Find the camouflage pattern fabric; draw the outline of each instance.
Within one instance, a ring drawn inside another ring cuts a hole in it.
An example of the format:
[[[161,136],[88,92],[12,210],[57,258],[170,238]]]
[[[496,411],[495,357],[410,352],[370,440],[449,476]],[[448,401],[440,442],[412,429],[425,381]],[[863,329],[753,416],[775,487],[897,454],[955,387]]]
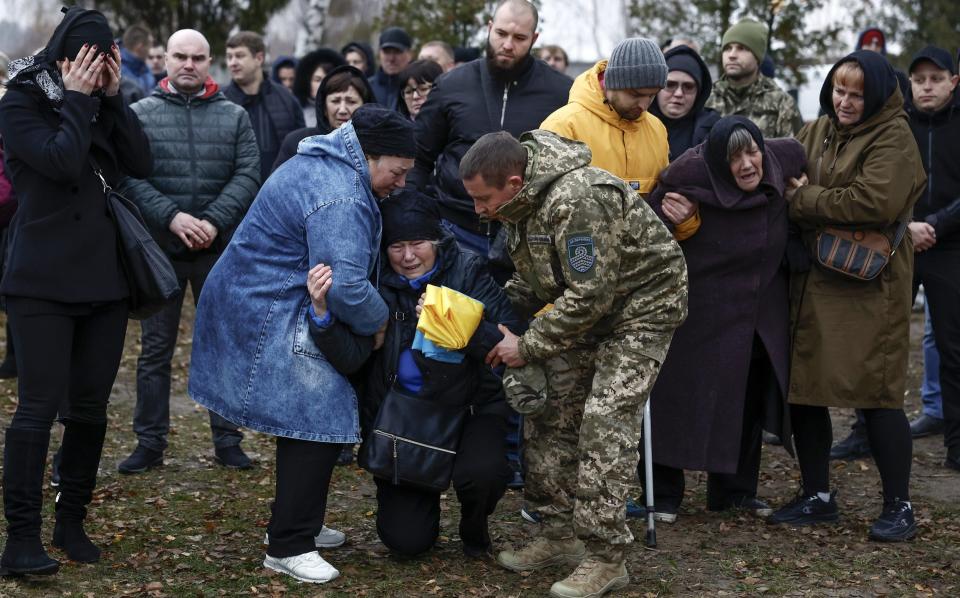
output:
[[[506,370],[502,379],[507,402],[518,413],[522,415],[534,415],[540,412],[546,404],[546,380],[544,368],[541,364],[531,363],[516,369],[510,368]]]
[[[565,139],[546,131],[539,130],[523,134],[520,139],[530,154],[523,185],[516,197],[498,210],[508,232],[508,251],[517,270],[504,289],[517,310],[526,316],[553,302],[555,308],[537,318],[519,341],[520,355],[528,362],[542,361],[565,351],[579,341],[594,345],[613,335],[631,334],[644,340],[642,349],[648,357],[662,363],[669,338],[687,315],[687,271],[682,252],[670,232],[645,201],[618,177],[589,165],[592,155],[585,144]]]
[[[792,137],[802,128],[803,122],[795,101],[772,80],[760,74],[758,80],[748,86],[741,88],[733,87],[728,79],[723,78],[714,85],[712,93],[706,103],[706,107],[715,109],[723,116],[740,115],[750,119],[757,125],[765,138]]]
[[[626,500],[639,491],[636,473],[643,409],[661,364],[645,355],[648,350],[640,336],[616,336],[602,342],[595,348],[579,347],[545,361],[548,409],[525,419],[525,449],[527,473],[524,495],[528,507],[542,515],[541,534],[552,539],[564,539],[577,535],[585,544],[589,555],[610,563],[623,562],[625,546],[634,540],[626,522]]]
[[[509,384],[529,396],[536,395],[539,385],[545,384],[547,409],[525,420],[527,473],[525,498],[543,517],[542,534],[558,539],[580,536],[593,557],[609,562],[622,562],[624,546],[634,540],[625,522],[625,501],[635,490],[642,411],[673,334],[687,314],[687,270],[680,247],[649,205],[621,180],[604,170],[588,166],[592,157],[586,145],[538,129],[520,137],[529,154],[523,189],[497,212],[506,222],[508,249],[517,270],[505,289],[517,309],[530,315],[550,302],[555,306],[535,319],[519,341],[520,354],[527,362],[542,365],[544,377],[540,382],[533,367],[516,370]]]

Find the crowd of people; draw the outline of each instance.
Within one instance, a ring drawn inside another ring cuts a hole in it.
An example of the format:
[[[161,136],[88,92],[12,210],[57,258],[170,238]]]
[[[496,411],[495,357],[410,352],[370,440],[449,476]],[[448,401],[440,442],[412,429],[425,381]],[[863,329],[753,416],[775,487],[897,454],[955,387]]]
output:
[[[841,513],[830,479],[829,459],[873,455],[880,473],[882,504],[867,536],[876,541],[907,541],[918,533],[909,489],[913,437],[943,433],[946,469],[960,471],[960,113],[958,56],[932,45],[917,53],[904,74],[887,61],[882,31],[868,30],[822,81],[820,117],[804,124],[795,102],[769,74],[767,25],[745,18],[723,33],[721,75],[715,79],[692,39],[625,38],[610,54],[571,80],[567,53],[558,46],[537,47],[540,16],[526,0],[502,0],[492,15],[482,55],[431,40],[419,45],[399,26],[382,30],[376,50],[363,41],[270,60],[262,35],[242,30],[226,41],[227,86],[211,78],[212,51],[202,32],[182,28],[160,45],[146,28],[131,25],[117,41],[103,13],[70,7],[43,50],[9,63],[0,108],[0,224],[6,228],[1,291],[7,316],[7,351],[0,375],[18,378],[18,406],[5,432],[3,482],[7,537],[0,564],[3,575],[54,574],[59,567],[41,540],[42,489],[54,421],[63,425],[51,481],[58,487],[52,543],[74,562],[95,563],[102,553],[84,531],[107,427],[107,402],[118,370],[134,290],[108,203],[111,189],[131,199],[175,273],[180,292],[142,321],[133,424],[137,448],[117,465],[122,474],[141,474],[163,464],[170,428],[171,366],[188,285],[196,306],[188,391],[208,411],[216,462],[231,469],[254,467],[241,446],[244,427],[276,437],[276,482],[263,565],[305,582],[326,583],[340,574],[318,551],[344,545],[346,535],[324,525],[333,467],[356,458],[376,483],[376,532],[391,552],[411,558],[431,550],[440,534],[440,495],[452,484],[459,500],[462,552],[522,574],[562,564],[569,574],[550,587],[561,598],[599,596],[628,585],[629,516],[648,515],[635,501],[646,463],[653,468],[654,519],[670,524],[679,518],[686,470],[707,471],[707,511],[741,510],[792,527],[836,521]],[[481,303],[481,322],[456,346],[437,345],[420,319],[434,286]],[[796,457],[802,480],[795,499],[776,509],[757,495],[764,436]],[[922,284],[926,309],[924,414],[911,424],[905,415],[910,310]],[[530,543],[496,551],[487,524],[508,486],[523,486],[523,517],[537,524]],[[852,435],[834,447],[829,407],[857,409]],[[643,454],[641,413],[649,399],[653,416],[652,454]]]

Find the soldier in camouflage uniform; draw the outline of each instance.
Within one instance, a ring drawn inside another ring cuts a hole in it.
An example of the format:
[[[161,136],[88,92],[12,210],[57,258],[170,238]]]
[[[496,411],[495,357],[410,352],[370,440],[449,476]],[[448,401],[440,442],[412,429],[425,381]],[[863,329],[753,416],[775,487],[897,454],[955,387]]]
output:
[[[705,107],[717,110],[722,116],[739,115],[747,117],[757,125],[765,138],[791,137],[798,133],[804,123],[794,100],[773,81],[760,73],[759,66],[766,54],[768,33],[765,25],[751,19],[743,19],[725,32],[722,41],[722,53],[723,75],[714,87]]]
[[[625,520],[625,502],[635,484],[642,410],[673,334],[686,316],[687,278],[685,263],[677,242],[644,201],[623,180],[590,165],[591,154],[586,145],[540,130],[524,134],[518,141],[504,131],[483,136],[461,161],[460,175],[479,215],[503,221],[508,233],[508,249],[517,271],[504,288],[518,312],[530,316],[550,302],[554,307],[536,319],[520,338],[504,330],[505,338],[490,354],[488,361],[518,368],[528,363],[545,366],[548,408],[528,419],[526,500],[543,519],[537,539],[522,549],[498,553],[497,561],[509,570],[528,571],[559,563],[579,564],[567,578],[553,584],[550,595],[564,597],[597,596],[628,584],[624,550],[633,539]]]

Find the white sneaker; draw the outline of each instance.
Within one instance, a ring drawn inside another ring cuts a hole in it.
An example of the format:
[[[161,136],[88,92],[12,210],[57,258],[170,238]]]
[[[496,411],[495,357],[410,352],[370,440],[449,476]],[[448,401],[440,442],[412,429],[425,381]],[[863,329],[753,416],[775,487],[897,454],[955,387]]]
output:
[[[323,526],[321,530],[315,537],[315,546],[318,548],[336,548],[342,546],[345,542],[346,538],[345,533]],[[266,533],[262,544],[269,545],[269,534]]]
[[[266,568],[289,575],[300,581],[311,583],[324,583],[332,580],[339,576],[339,571],[324,560],[317,552],[312,551],[302,554],[284,558],[279,558],[266,555],[263,564]]]
[[[665,523],[672,523],[676,522],[677,518],[677,513],[661,512],[655,512],[653,517],[655,521]]]

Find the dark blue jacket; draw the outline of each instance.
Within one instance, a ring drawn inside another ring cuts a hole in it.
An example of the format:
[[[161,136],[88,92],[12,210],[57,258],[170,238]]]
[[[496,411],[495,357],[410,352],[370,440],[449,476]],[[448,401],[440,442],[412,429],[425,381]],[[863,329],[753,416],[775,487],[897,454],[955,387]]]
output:
[[[405,82],[400,80],[399,75],[388,75],[380,68],[373,76],[369,77],[368,81],[374,93],[377,103],[378,103],[392,110],[399,110],[399,104],[400,92]]]
[[[927,187],[924,194],[914,207],[913,220],[930,223],[935,229],[937,242],[932,249],[960,249],[960,92],[955,91],[953,100],[944,108],[933,114],[920,111],[910,102],[907,106],[911,129],[916,139],[927,175]]]

